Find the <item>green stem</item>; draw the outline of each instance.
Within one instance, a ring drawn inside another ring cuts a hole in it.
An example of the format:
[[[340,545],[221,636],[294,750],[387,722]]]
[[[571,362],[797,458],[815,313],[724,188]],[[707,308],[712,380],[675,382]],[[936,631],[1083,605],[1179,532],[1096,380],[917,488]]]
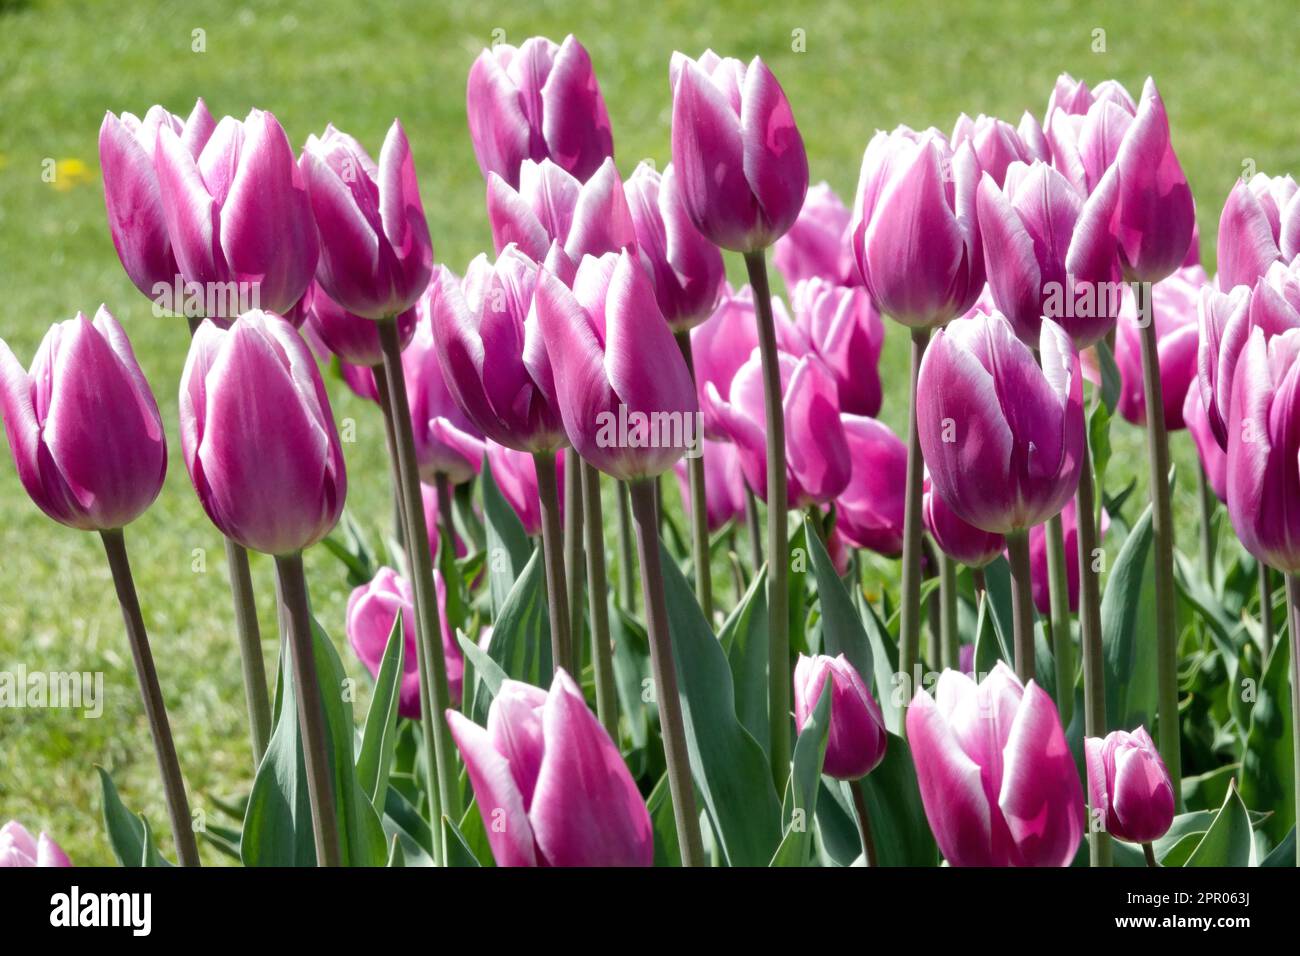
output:
[[[184,866],[200,866],[200,861],[182,775],[158,678],[129,562],[123,529],[100,531],[123,618],[163,785],[165,800],[180,863]]]
[[[600,472],[583,460],[581,475],[583,496],[586,563],[588,582],[588,610],[591,623],[591,643],[598,719],[615,742],[619,741],[617,698],[609,627],[607,583],[600,478]]]
[[[917,393],[920,365],[931,334],[929,329],[912,329],[908,411],[908,453],[907,457],[902,568],[899,650],[899,670],[911,680],[918,657],[921,619],[920,594],[922,579],[921,557],[922,553],[922,500],[924,464],[921,453],[917,420]]]
[[[860,834],[866,866],[873,868],[877,866],[877,859],[874,839],[870,823],[868,810],[861,787],[861,781],[849,781],[848,786],[851,791]]]
[[[707,491],[705,477],[704,448],[701,438],[697,436],[698,446],[695,450],[699,454],[687,455],[687,462],[692,528],[692,545],[696,596],[707,621],[713,626],[713,605],[707,512]],[[675,334],[677,343],[693,380],[695,376],[690,331],[682,331]]]
[[[705,862],[692,780],[672,644],[669,630],[652,480],[638,480],[629,486],[639,554],[645,613],[656,699],[662,732],[668,779],[683,866],[704,866]]]
[[[1068,726],[1071,720],[1074,698],[1074,676],[1073,643],[1071,631],[1071,613],[1069,605],[1068,570],[1062,517],[1059,513],[1048,521],[1046,527],[1046,547],[1049,579],[1051,642],[1055,666],[1055,681],[1057,693],[1057,706],[1062,726]]]
[[[959,666],[959,652],[960,638],[957,621],[958,598],[956,574],[956,562],[940,550],[938,555],[940,590],[940,659],[942,668],[956,670]]]
[[[1142,845],[1146,865],[1150,868],[1157,868],[1159,865],[1156,859],[1153,846],[1151,842],[1145,842]]]
[[[558,484],[554,452],[547,451],[533,454],[538,484],[542,531],[543,556],[547,586],[552,665],[553,671],[565,666],[568,659],[570,638],[561,524]],[[566,470],[566,482],[576,484],[581,480],[576,472]]]
[[[382,364],[371,368],[383,417],[394,504],[394,536],[405,552],[407,547],[402,486],[398,464],[399,459],[398,442],[391,402],[390,387],[386,372]]]
[[[1104,737],[1107,731],[1104,680],[1104,665],[1100,610],[1100,595],[1099,578],[1094,556],[1098,545],[1093,475],[1089,446],[1085,440],[1082,447],[1079,483],[1076,494],[1077,542],[1080,585],[1079,616],[1084,692],[1085,736]],[[1090,866],[1110,866],[1112,859],[1111,837],[1105,832],[1090,826],[1088,830]]]
[[[1296,732],[1300,725],[1300,578],[1295,575],[1288,575],[1286,581],[1289,616],[1290,651],[1293,760],[1293,795],[1297,802],[1297,819],[1300,819],[1300,732]],[[1296,848],[1296,865],[1300,867],[1300,841]]]
[[[479,553],[486,547],[485,531],[481,521],[474,511],[473,500],[473,480],[454,486],[453,495],[456,514],[459,518],[462,532],[469,540],[472,550]]]
[[[745,495],[745,516],[747,533],[750,545],[752,570],[756,574],[763,563],[763,555],[761,523],[758,508],[757,499],[752,490],[746,486]]]
[[[565,502],[563,539],[564,572],[567,589],[565,606],[568,616],[566,655],[562,663],[571,675],[580,675],[581,641],[583,629],[582,605],[583,597],[583,522],[581,468],[582,460],[573,447],[565,449]]]
[[[618,509],[617,529],[619,554],[620,574],[619,579],[622,608],[631,613],[636,611],[636,596],[634,547],[630,508],[626,483],[616,481]]]
[[[1217,508],[1217,500],[1209,484],[1204,468],[1199,466],[1196,470],[1200,516],[1199,537],[1200,559],[1207,580],[1213,587],[1215,579],[1216,547],[1215,536],[1215,516]]]
[[[437,472],[435,476],[435,489],[438,500],[438,516],[440,543],[442,547],[450,549],[450,555],[455,556],[456,531],[453,510],[453,499],[454,493],[448,475],[443,472]]]
[[[1012,581],[1014,652],[1016,674],[1023,683],[1035,678],[1034,611],[1032,596],[1028,535],[1026,530],[1005,534]]]
[[[1262,657],[1265,664],[1271,653],[1274,641],[1274,631],[1272,609],[1272,590],[1270,570],[1268,566],[1262,562],[1257,562],[1258,595],[1260,608],[1261,642]]]
[[[1150,486],[1153,509],[1153,531],[1155,580],[1159,750],[1169,772],[1177,805],[1181,808],[1181,767],[1175,595],[1173,571],[1174,532],[1169,478],[1170,454],[1164,411],[1163,389],[1159,370],[1157,333],[1149,283],[1136,282],[1134,288],[1138,308],[1150,470]]]
[[[773,777],[779,792],[783,790],[790,771],[790,714],[791,674],[789,637],[787,525],[787,472],[783,399],[774,319],[764,250],[746,253],[744,258],[754,296],[759,347],[764,385],[766,441],[768,591],[770,755]]]

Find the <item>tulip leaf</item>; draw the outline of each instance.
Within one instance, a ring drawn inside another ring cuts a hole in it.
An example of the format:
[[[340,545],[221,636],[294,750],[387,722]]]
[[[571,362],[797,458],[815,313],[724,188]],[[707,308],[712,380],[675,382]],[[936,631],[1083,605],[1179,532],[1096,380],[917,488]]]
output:
[[[494,623],[487,655],[507,677],[537,686],[547,687],[551,673],[550,642],[543,563],[540,550],[535,549],[520,572]],[[489,695],[480,692],[481,681],[485,679],[478,655],[471,654],[477,677],[472,707],[466,711],[479,724],[485,721]]]
[[[398,708],[405,656],[405,637],[401,614],[394,616],[394,621],[375,681],[356,763],[356,773],[361,786],[378,813],[383,813],[384,800],[398,736]]]
[[[828,737],[831,717],[832,681],[826,679],[816,705],[806,724],[800,731],[794,747],[791,773],[788,781],[782,810],[783,838],[769,865],[780,867],[802,867],[808,865],[812,843],[811,838],[820,780]]]
[[[386,791],[383,822],[385,833],[391,838],[396,838],[401,843],[405,866],[432,866],[432,832],[428,823],[404,795],[395,787],[391,787]]]
[[[1112,455],[1112,447],[1110,439],[1110,430],[1113,407],[1104,403],[1095,405],[1089,410],[1087,423],[1088,429],[1087,438],[1093,470],[1095,487],[1103,489],[1106,470]]]
[[[449,818],[444,816],[442,820],[443,836],[443,843],[446,849],[446,866],[451,867],[479,867],[480,863],[457,825]]]
[[[985,674],[991,672],[999,660],[1007,661],[1006,652],[997,635],[989,593],[986,589],[980,596],[977,618],[973,667],[976,674]]]
[[[1112,414],[1117,405],[1122,384],[1121,374],[1112,350],[1104,339],[1096,344],[1095,349],[1097,355],[1101,381],[1101,398],[1104,405]]]
[[[400,840],[397,836],[394,836],[390,842],[389,855],[386,868],[405,868],[405,859]]]
[[[904,709],[910,697],[903,699],[908,684],[898,676],[897,644],[869,601],[864,597],[861,602],[864,612],[862,618],[871,649],[876,698],[880,706],[888,729],[896,733],[902,733]],[[867,675],[862,673],[864,682],[868,680]]]
[[[627,721],[633,746],[637,749],[645,748],[649,740],[649,716],[643,696],[646,681],[650,679],[650,669],[648,640],[640,624],[617,605],[611,593],[609,604],[609,616],[616,689],[618,693],[620,712]]]
[[[1235,786],[1231,786],[1222,806],[1199,843],[1188,858],[1184,866],[1191,867],[1242,867],[1255,865],[1255,852],[1251,818]]]
[[[938,849],[925,814],[910,748],[905,738],[889,733],[884,759],[870,774],[849,786],[857,786],[864,797],[874,839],[878,866],[937,866],[939,859]]]
[[[780,806],[763,749],[736,717],[734,690],[728,663],[687,582],[661,546],[663,573],[668,617],[692,771],[706,811],[726,862],[733,866],[767,866],[781,839]]]
[[[1101,613],[1107,723],[1109,727],[1151,726],[1156,713],[1157,686],[1156,679],[1157,668],[1155,643],[1154,566],[1152,511],[1149,505],[1125,540],[1108,578],[1102,601]]]
[[[846,867],[852,865],[862,857],[861,841],[852,810],[845,795],[846,785],[823,775],[816,807],[817,841],[815,845],[821,865]]]
[[[1296,867],[1296,829],[1293,825],[1284,840],[1276,845],[1260,863],[1260,867]]]
[[[475,799],[470,799],[468,807],[463,815],[459,824],[460,835],[480,867],[496,867],[481,814]]]
[[[1280,639],[1275,642],[1262,678],[1256,688],[1256,698],[1250,706],[1249,728],[1242,757],[1241,798],[1247,805],[1274,811],[1260,828],[1272,846],[1279,843],[1296,824],[1295,813],[1293,734],[1289,678],[1290,656],[1289,640]],[[1229,692],[1239,693],[1235,685]]]
[[[807,550],[805,529],[800,522],[795,533],[788,539],[788,567],[787,584],[789,623],[789,644],[792,654],[811,653],[806,632],[807,614]]]
[[[754,577],[740,602],[724,623],[718,638],[729,663],[736,695],[736,713],[741,723],[767,752],[769,734],[767,674],[768,664],[768,624],[766,590],[767,577],[765,565]]]
[[[646,802],[654,839],[654,867],[677,867],[681,865],[680,850],[670,792],[668,776],[665,772],[652,790]]]
[[[834,657],[842,654],[860,675],[872,675],[874,668],[871,647],[861,619],[820,538],[805,518],[805,534],[808,544],[813,572],[817,587],[820,611],[821,653]]]
[[[494,622],[499,619],[512,588],[521,576],[534,548],[520,520],[501,492],[494,478],[490,463],[485,457],[480,480],[486,529],[488,579],[490,603]]]
[[[103,815],[111,847],[120,865],[124,867],[171,867],[171,863],[163,857],[155,845],[149,827],[143,816],[134,814],[123,805],[111,776],[103,767],[95,766],[100,778],[103,801]]]

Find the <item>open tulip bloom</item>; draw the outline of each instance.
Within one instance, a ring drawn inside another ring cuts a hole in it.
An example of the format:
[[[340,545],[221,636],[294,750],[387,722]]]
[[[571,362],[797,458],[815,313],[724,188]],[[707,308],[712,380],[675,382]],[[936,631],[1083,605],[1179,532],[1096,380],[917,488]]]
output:
[[[42,831],[37,840],[17,820],[11,820],[0,828],[0,869],[11,867],[72,867],[71,860],[56,842]]]

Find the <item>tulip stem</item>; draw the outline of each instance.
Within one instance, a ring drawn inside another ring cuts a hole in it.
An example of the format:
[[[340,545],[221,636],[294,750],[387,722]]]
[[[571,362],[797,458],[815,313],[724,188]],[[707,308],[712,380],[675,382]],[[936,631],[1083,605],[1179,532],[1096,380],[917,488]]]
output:
[[[981,595],[986,592],[987,588],[985,573],[983,568],[971,568],[972,582],[977,598]]]
[[[931,334],[929,328],[912,329],[908,411],[908,449],[906,475],[899,646],[899,671],[910,678],[914,671],[919,652],[921,609],[920,605],[922,541],[923,460],[919,440],[917,412],[917,394],[920,365]]]
[[[583,546],[583,521],[581,469],[583,461],[573,447],[565,449],[565,504],[563,541],[564,571],[567,590],[565,607],[568,615],[568,624],[566,646],[567,655],[562,664],[572,676],[580,674],[581,653],[583,584],[582,550]]]
[[[439,471],[435,476],[435,488],[438,499],[440,542],[443,546],[451,549],[450,554],[454,557],[456,553],[455,548],[456,534],[453,510],[453,490],[447,474]]]
[[[774,781],[780,793],[789,775],[790,755],[790,712],[791,672],[789,638],[787,527],[787,470],[782,387],[765,251],[757,250],[744,255],[755,304],[758,342],[763,376],[766,436],[766,482],[768,555],[769,693],[770,755]]]
[[[1149,282],[1134,282],[1141,337],[1141,359],[1143,375],[1153,520],[1156,617],[1159,751],[1169,771],[1177,808],[1181,808],[1181,770],[1177,650],[1177,636],[1175,628],[1175,589],[1173,573],[1174,533],[1169,479],[1170,456],[1160,372],[1157,332]]]
[[[690,767],[673,650],[668,621],[652,478],[631,482],[629,488],[639,554],[646,623],[649,640],[655,699],[658,707],[669,783],[682,862],[684,866],[705,866],[705,861]]]
[[[960,640],[957,621],[957,598],[956,562],[940,550],[938,554],[940,602],[940,662],[944,669],[959,669],[959,648]]]
[[[600,478],[599,470],[583,460],[581,469],[584,515],[585,550],[588,582],[588,609],[591,625],[592,659],[594,674],[598,718],[616,745],[619,739],[617,699],[609,628],[607,584]]]
[[[408,567],[414,590],[417,631],[417,660],[419,673],[428,796],[435,864],[443,862],[441,817],[445,815],[454,820],[459,818],[459,795],[454,759],[454,749],[444,712],[450,702],[440,620],[417,467],[404,371],[401,362],[401,345],[395,319],[389,318],[377,321],[390,397],[390,411],[398,455],[396,464],[405,522]]]
[[[752,570],[756,574],[763,563],[762,532],[756,496],[746,485],[745,494],[745,515],[747,532],[750,545]]]
[[[564,667],[569,655],[569,615],[567,607],[566,585],[558,486],[554,452],[534,453],[541,515],[543,552],[548,598],[548,616],[551,642],[552,672]],[[579,481],[579,474],[566,470],[567,483],[574,484]]]
[[[1257,562],[1258,592],[1260,609],[1261,639],[1261,646],[1262,656],[1265,663],[1272,650],[1274,639],[1274,633],[1272,609],[1272,589],[1270,571],[1269,567],[1262,562]]]
[[[1075,673],[1069,601],[1068,569],[1062,516],[1058,513],[1048,521],[1046,527],[1046,543],[1049,580],[1051,643],[1054,659],[1057,706],[1062,726],[1068,726],[1071,719],[1074,700]]]
[[[149,724],[164,790],[164,794],[179,860],[183,866],[200,866],[200,861],[182,775],[158,678],[129,562],[123,529],[100,531],[122,613],[147,719]]]
[[[395,420],[392,411],[389,380],[382,364],[372,367],[376,390],[384,421],[385,435],[390,465],[391,482],[394,501],[394,535],[404,551],[407,547],[405,529],[405,514],[402,493],[402,484],[398,465],[399,457]]]
[[[453,500],[456,512],[460,519],[462,533],[468,538],[473,551],[480,552],[484,549],[486,544],[483,524],[475,513],[473,498],[473,480],[453,486]]]
[[[316,856],[318,866],[336,867],[342,864],[329,741],[314,652],[313,629],[301,551],[275,557],[283,621],[287,631],[305,763]]]
[[[857,818],[866,866],[873,868],[877,866],[876,850],[867,807],[861,787],[861,781],[851,781],[847,784],[851,792]]]
[[[1142,845],[1146,865],[1151,868],[1158,868],[1159,864],[1156,859],[1153,846],[1151,842],[1145,842]]]
[[[1034,608],[1032,599],[1031,570],[1027,531],[1008,532],[1005,537],[1012,581],[1014,653],[1014,663],[1016,674],[1023,683],[1035,678]]]
[[[692,543],[696,596],[708,622],[713,626],[713,608],[704,453],[702,437],[697,435],[696,455],[687,454],[687,459],[692,527]],[[675,333],[676,340],[693,382],[695,377],[691,339],[689,330]]]
[[[1300,812],[1300,577],[1293,574],[1286,577],[1286,589],[1288,605],[1290,650],[1293,761],[1293,796],[1297,803],[1297,808]],[[1296,865],[1300,867],[1300,842],[1296,844]],[[1299,811],[1296,818],[1300,819]]]
[[[618,510],[617,536],[619,551],[620,573],[619,583],[623,608],[631,614],[636,611],[636,596],[633,534],[631,524],[631,514],[627,488],[624,482],[616,482]]]
[[[1208,583],[1213,586],[1215,578],[1216,548],[1214,523],[1217,501],[1207,479],[1204,467],[1198,467],[1196,471],[1200,512],[1199,542],[1201,563]]]

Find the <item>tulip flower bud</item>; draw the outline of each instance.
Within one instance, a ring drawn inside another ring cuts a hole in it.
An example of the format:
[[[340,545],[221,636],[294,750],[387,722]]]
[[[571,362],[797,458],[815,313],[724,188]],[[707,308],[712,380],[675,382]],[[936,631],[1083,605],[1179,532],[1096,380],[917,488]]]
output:
[[[0,406],[17,473],[32,500],[50,517],[64,525],[84,530],[118,529],[136,519],[151,505],[161,490],[167,467],[166,440],[158,408],[124,331],[102,304],[91,322],[80,312],[74,319],[57,323],[48,330],[28,373],[0,339]]]
[[[493,478],[506,501],[516,513],[528,535],[535,536],[541,533],[542,517],[535,462],[532,454],[511,449],[488,440],[486,456],[491,468]],[[555,452],[554,456],[559,495],[558,502],[562,517],[565,504],[564,493],[564,454]]]
[[[1048,563],[1048,543],[1045,525],[1037,525],[1029,531],[1029,545],[1032,598],[1038,612],[1046,617],[1050,612],[1050,587]],[[1061,511],[1067,579],[1068,606],[1071,613],[1077,613],[1079,597],[1079,561],[1077,512],[1075,500],[1071,499]],[[1109,528],[1109,515],[1103,507],[1097,537],[1098,543]]]
[[[672,154],[685,208],[696,228],[717,246],[742,253],[765,249],[787,232],[799,216],[809,184],[806,152],[786,95],[764,61],[757,56],[748,64],[707,51],[697,61],[675,51],[670,62],[670,82],[673,89]]]
[[[860,779],[877,767],[884,758],[887,744],[887,733],[880,708],[858,672],[842,654],[834,658],[824,655],[809,657],[800,654],[793,672],[796,728],[801,734],[817,706],[827,680],[831,680],[831,699],[830,722],[822,773],[835,779],[850,781]]]
[[[1122,85],[1112,80],[1100,83],[1094,93],[1083,84],[1063,73],[1049,102],[1044,131],[1053,165],[1085,196],[1096,189],[1115,162],[1121,142],[1137,111],[1137,106]]]
[[[972,568],[981,568],[990,563],[1003,553],[1006,547],[1003,535],[986,532],[964,521],[945,504],[941,496],[936,493],[928,476],[925,480],[922,512],[925,528],[941,551],[951,558]],[[1077,578],[1077,562],[1076,558],[1076,582]]]
[[[954,150],[937,130],[917,133],[902,126],[892,133],[877,132],[865,151],[853,212],[853,249],[861,275],[879,311],[914,329],[937,326],[966,311],[983,289],[985,273],[974,205],[979,169],[969,143],[963,143]]]
[[[36,839],[17,820],[11,820],[0,828],[0,869],[11,867],[49,867],[64,868],[73,866],[70,859],[54,840],[43,832]]]
[[[310,199],[286,134],[272,114],[254,109],[243,122],[224,116],[198,155],[167,125],[160,128],[154,153],[163,208],[179,271],[187,282],[204,287],[204,317],[230,319],[253,308],[284,314],[292,309],[307,289],[317,265],[319,242]]]
[[[1220,448],[1227,450],[1227,423],[1232,392],[1232,376],[1251,329],[1250,321],[1252,290],[1248,287],[1237,287],[1227,294],[1220,292],[1211,285],[1201,287],[1197,303],[1198,330],[1197,383],[1195,390],[1199,391],[1211,431]],[[1260,315],[1273,314],[1273,309],[1264,309]],[[1300,326],[1300,314],[1296,323]]]
[[[826,182],[810,187],[798,217],[787,233],[776,242],[773,251],[773,264],[783,277],[788,288],[793,288],[800,280],[821,278],[836,285],[861,285],[861,279],[852,254],[851,213]]]
[[[1197,376],[1198,356],[1198,330],[1197,305],[1202,288],[1210,282],[1201,266],[1183,267],[1152,288],[1152,309],[1155,319],[1166,428],[1171,431],[1184,428],[1183,409],[1185,397]],[[1115,349],[1115,360],[1121,374],[1121,389],[1117,408],[1125,420],[1143,426],[1147,420],[1141,361],[1141,330],[1134,297],[1127,290],[1121,310]]]
[[[707,527],[712,534],[731,521],[740,519],[745,515],[746,501],[746,484],[739,454],[735,445],[728,442],[713,441],[706,438],[703,443]],[[684,510],[689,518],[691,510],[688,469],[684,458],[675,465]]]
[[[852,467],[849,483],[836,500],[836,528],[850,545],[874,551],[887,557],[895,557],[902,553],[907,453],[906,446],[886,425],[874,418],[846,414],[841,417]]]
[[[917,413],[920,444],[935,489],[959,518],[985,531],[1002,534],[1026,530],[1060,512],[1077,488],[1084,435],[1080,360],[1064,331],[1048,318],[1042,321],[1040,344],[1041,367],[1029,347],[1016,338],[1011,324],[997,313],[958,320],[936,334],[926,352],[919,373]]]
[[[395,119],[385,138],[378,165],[354,138],[328,125],[321,137],[309,136],[299,161],[322,240],[317,279],[328,296],[349,312],[372,320],[394,317],[408,310],[426,289],[431,274],[433,253],[409,143],[401,123]]]
[[[413,592],[410,583],[390,568],[381,566],[372,580],[354,589],[348,599],[346,613],[346,633],[356,656],[376,678],[398,613],[402,618],[402,633],[405,644],[398,711],[401,716],[416,720],[421,718],[421,708]],[[435,569],[434,579],[442,630],[442,640],[451,702],[458,707],[462,697],[464,664],[461,648],[449,626],[445,611],[446,591],[443,576]]]
[[[1212,490],[1220,501],[1227,502],[1227,460],[1225,451],[1219,444],[1204,406],[1200,389],[1194,386],[1188,389],[1183,408],[1183,420],[1194,441],[1200,462]]]
[[[467,86],[467,111],[471,141],[483,177],[496,173],[512,187],[518,187],[521,163],[549,159],[580,181],[586,181],[603,161],[613,156],[613,142],[606,108],[587,50],[570,34],[558,45],[544,37],[531,37],[518,47],[500,42],[481,52],[471,68]]]
[[[882,399],[879,364],[884,338],[884,324],[869,296],[861,287],[837,286],[822,278],[800,281],[793,289],[791,300],[797,323],[807,339],[809,346],[824,361],[834,377],[841,411],[854,414],[872,416],[879,412]]]
[[[349,312],[328,297],[317,281],[313,281],[303,299],[303,309],[307,323],[302,330],[304,335],[313,334],[326,349],[348,365],[370,368],[382,364],[383,358],[377,323]],[[397,327],[401,346],[404,350],[413,337],[417,322],[416,309],[409,309],[397,317]]]
[[[656,306],[649,276],[627,249],[622,254],[584,258],[575,275],[571,292],[550,270],[542,269],[536,290],[534,306],[554,376],[555,391],[567,436],[579,454],[596,468],[622,481],[656,476],[671,467],[686,451],[697,448],[700,439],[699,408],[690,373],[672,334]]]
[[[969,143],[982,174],[989,176],[998,189],[1003,188],[1008,168],[1014,163],[1029,164],[1040,158],[1022,139],[1017,129],[1001,119],[980,114],[973,119],[963,112],[956,122],[950,141],[954,149],[965,143]]]
[[[615,744],[587,706],[579,688],[563,669],[557,669],[549,692],[514,680],[504,679],[490,707],[486,730],[453,709],[446,712],[451,731],[464,761],[497,866],[651,866],[653,861],[653,833],[647,808]]]
[[[1032,679],[1025,686],[1001,660],[979,684],[964,674],[945,669],[938,681],[933,699],[925,689],[918,690],[907,712],[906,727],[926,816],[943,856],[951,866],[1069,866],[1085,832],[1083,790],[1054,702]]]
[[[277,315],[256,311],[240,316],[227,331],[206,321],[195,334],[181,380],[179,408],[182,451],[192,483],[209,518],[228,537],[253,550],[280,556],[303,549],[323,538],[336,523],[344,505],[347,484],[344,462],[328,399],[316,362],[295,329]]]
[[[154,159],[159,131],[165,125],[176,134],[191,156],[197,159],[216,125],[201,97],[185,122],[160,106],[150,107],[143,120],[125,111],[119,117],[106,112],[99,134],[99,150],[110,235],[123,267],[134,284],[145,296],[156,297],[160,287],[172,287],[179,272],[167,226]]]
[[[1300,252],[1300,193],[1292,176],[1270,177],[1258,172],[1249,181],[1237,180],[1225,202],[1220,218],[1217,245],[1218,287],[1227,292],[1240,285],[1253,286],[1274,262],[1290,263]]]
[[[682,332],[699,325],[711,315],[725,277],[722,257],[719,249],[696,230],[686,213],[680,194],[680,186],[673,167],[669,165],[661,176],[648,163],[641,163],[623,188],[635,229],[637,247],[653,281],[657,303],[673,332]]]
[[[433,483],[437,474],[445,474],[453,485],[471,480],[480,471],[485,448],[482,435],[455,400],[446,381],[435,344],[432,312],[434,306],[432,290],[416,305],[417,319],[415,333],[401,357],[418,466],[422,480]]]
[[[1100,812],[1106,833],[1117,839],[1140,844],[1153,842],[1168,832],[1174,818],[1175,804],[1171,779],[1157,748],[1143,726],[1130,733],[1122,730],[1113,731],[1104,738],[1088,737],[1084,739],[1090,804],[1094,813]]]

